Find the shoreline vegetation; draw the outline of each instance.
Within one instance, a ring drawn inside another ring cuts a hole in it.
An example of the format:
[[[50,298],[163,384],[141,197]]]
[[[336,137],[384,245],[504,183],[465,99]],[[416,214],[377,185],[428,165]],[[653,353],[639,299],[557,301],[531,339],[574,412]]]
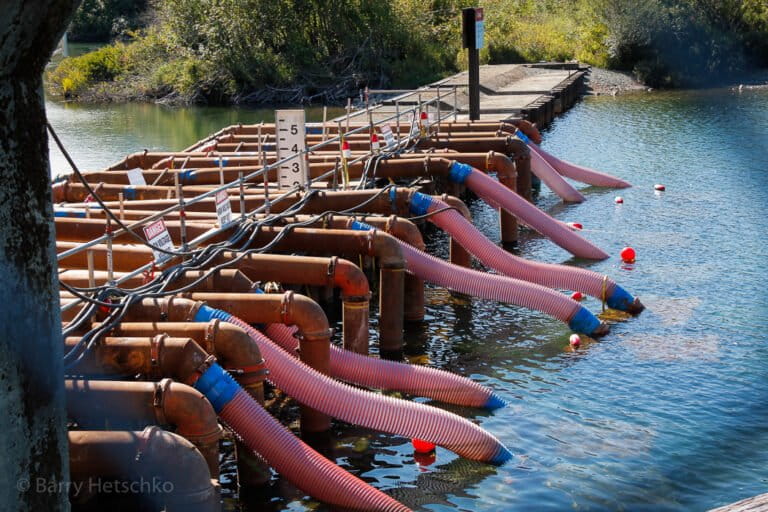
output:
[[[592,65],[592,94],[614,94],[651,88],[701,87],[760,82],[768,68],[768,4],[763,0],[490,0],[479,2],[453,0],[370,2],[363,0],[224,0],[216,3],[203,0],[84,0],[70,29],[70,41],[112,40],[104,47],[77,57],[65,58],[46,73],[47,91],[55,97],[84,102],[146,101],[167,104],[338,104],[364,88],[413,88],[465,69],[465,53],[461,47],[460,8],[478,3],[485,9],[486,46],[481,52],[481,64],[576,60]]]

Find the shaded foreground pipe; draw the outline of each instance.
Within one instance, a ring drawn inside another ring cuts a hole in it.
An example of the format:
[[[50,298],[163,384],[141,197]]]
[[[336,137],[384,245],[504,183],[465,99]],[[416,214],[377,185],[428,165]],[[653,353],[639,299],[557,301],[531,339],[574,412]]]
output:
[[[510,277],[490,274],[456,266],[411,247],[401,242],[403,253],[406,259],[408,271],[420,276],[425,280],[467,295],[514,304],[545,313],[566,323],[574,331],[593,336],[600,336],[608,333],[608,327],[577,302],[549,288]],[[372,228],[362,223],[357,223],[354,229],[367,230]]]
[[[235,378],[242,388],[261,405],[264,401],[264,383],[267,373],[266,367],[257,346],[243,330],[233,325],[215,320],[207,324],[193,323],[164,323],[150,322],[138,323],[123,322],[110,331],[112,336],[145,337],[149,340],[161,333],[173,337],[192,338],[207,352],[216,356],[221,363]],[[259,457],[237,440],[236,452],[238,468],[238,481],[241,486],[261,486],[269,479],[269,471]],[[151,358],[153,348],[148,341],[144,354],[147,359]]]
[[[124,320],[152,320],[164,316],[166,320],[177,321],[198,321],[195,317],[197,309],[201,307],[201,301],[205,301],[215,306],[233,310],[246,317],[253,323],[284,323],[298,326],[302,361],[317,371],[326,374],[329,370],[330,327],[322,308],[309,298],[290,291],[282,294],[189,293],[191,300],[172,297],[160,300],[152,300],[146,299],[132,306],[125,314]],[[306,432],[323,432],[330,429],[330,419],[326,414],[303,406],[301,413],[301,429]],[[265,352],[261,350],[270,367],[271,363]]]
[[[358,389],[338,382],[313,370],[294,358],[271,340],[242,320],[222,310],[202,306],[195,317],[200,321],[209,321],[212,317],[233,323],[245,329],[259,345],[272,370],[272,379],[278,387],[301,402],[350,423],[382,431],[425,440],[445,447],[466,458],[500,464],[506,462],[512,455],[496,438],[473,423],[446,411],[421,404],[393,398]]]
[[[72,481],[82,483],[81,489],[92,490],[99,484],[118,484],[107,479],[130,480],[130,486],[126,489],[133,494],[142,494],[157,504],[164,505],[166,511],[195,511],[206,512],[221,510],[218,488],[213,483],[205,460],[190,442],[180,436],[152,426],[140,432],[120,431],[68,431],[69,445],[70,473]]]
[[[66,400],[68,416],[77,422],[80,429],[97,429],[113,422],[123,425],[131,423],[152,423],[162,426],[174,426],[176,433],[192,443],[206,460],[211,477],[219,478],[218,442],[222,434],[216,415],[210,404],[200,392],[184,384],[165,379],[159,382],[144,382],[67,379],[65,383]]]
[[[233,378],[216,363],[191,339],[183,340],[172,340],[180,347],[169,354],[170,358],[160,358],[155,366],[178,372],[173,377],[192,385],[206,396],[218,414],[240,437],[249,448],[259,454],[281,474],[304,492],[326,503],[349,510],[406,512],[408,508],[332,463],[300,440],[274,418],[236,383]],[[132,352],[134,339],[106,338],[79,363],[78,368],[93,367],[97,369],[111,366],[109,354],[114,358],[120,358],[142,365],[151,363],[124,357]],[[175,316],[183,311],[183,305],[191,312],[197,306],[192,301],[177,299],[178,303],[171,311]],[[216,380],[211,383],[210,374],[217,374]],[[174,460],[174,469],[178,470]]]
[[[493,409],[505,406],[505,402],[493,393],[491,389],[480,385],[464,377],[433,368],[367,357],[331,346],[331,357],[330,374],[337,379],[371,388],[403,392],[457,405]],[[293,329],[281,324],[269,324],[264,332],[290,354],[295,354],[298,346]]]

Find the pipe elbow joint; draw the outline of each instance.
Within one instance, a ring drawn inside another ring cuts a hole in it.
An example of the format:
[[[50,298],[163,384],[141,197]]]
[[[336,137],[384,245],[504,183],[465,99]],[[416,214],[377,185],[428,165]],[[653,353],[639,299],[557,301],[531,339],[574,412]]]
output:
[[[286,291],[281,300],[281,311],[282,323],[289,325],[296,325],[299,329],[299,335],[308,341],[327,341],[332,333],[326,316],[322,308],[312,299],[304,295],[296,294],[292,291]]]

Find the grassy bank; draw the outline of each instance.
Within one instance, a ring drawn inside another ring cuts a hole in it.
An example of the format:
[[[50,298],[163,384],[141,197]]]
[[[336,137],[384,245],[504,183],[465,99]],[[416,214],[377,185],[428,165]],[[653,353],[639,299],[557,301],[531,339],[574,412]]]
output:
[[[65,60],[47,76],[52,93],[88,101],[157,100],[180,103],[275,102],[334,102],[355,94],[361,87],[412,87],[457,71],[466,65],[460,43],[459,9],[473,3],[454,0],[395,0],[388,2],[329,0],[163,0],[141,16],[153,22],[139,32],[123,32],[124,42],[117,42],[89,54]],[[639,80],[653,87],[695,86],[731,76],[756,65],[768,65],[768,5],[762,0],[488,0],[480,3],[485,9],[487,47],[480,52],[483,64],[576,59],[598,66],[632,71]]]

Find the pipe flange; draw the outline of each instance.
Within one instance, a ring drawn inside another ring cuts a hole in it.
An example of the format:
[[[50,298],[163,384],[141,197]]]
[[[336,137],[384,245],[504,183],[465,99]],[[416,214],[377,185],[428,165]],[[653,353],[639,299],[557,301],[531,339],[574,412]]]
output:
[[[199,310],[205,303],[202,301],[195,301],[192,305],[187,313],[186,317],[184,321],[187,322],[193,322]]]
[[[163,334],[159,334],[151,338],[150,343],[150,373],[153,377],[158,378],[162,377],[162,364],[161,357],[164,352],[163,348],[166,340],[169,336],[164,333]]]
[[[374,228],[364,233],[366,233],[365,237],[367,246],[366,247],[366,254],[369,256],[375,256],[374,245],[375,247],[375,241],[377,230]]]
[[[290,315],[291,307],[294,297],[294,293],[291,289],[283,294],[281,301],[280,308],[280,314],[281,323],[289,325],[291,320]]]
[[[328,279],[328,285],[333,285],[336,268],[338,261],[338,256],[333,256],[329,258],[328,268],[327,266],[326,276],[330,279]]]
[[[136,454],[134,460],[138,465],[142,464],[144,461],[146,453],[150,453],[149,447],[152,439],[158,433],[164,430],[157,426],[147,426],[142,432],[138,434],[138,438],[139,442],[137,444]]]
[[[269,374],[269,371],[266,366],[264,358],[259,363],[252,365],[229,368],[227,370],[241,386],[246,386],[262,382],[266,379]]]
[[[204,348],[207,353],[211,354],[215,354],[215,343],[220,327],[220,319],[213,319],[206,324],[204,335]]]
[[[173,381],[169,378],[164,378],[156,383],[153,394],[153,400],[152,404],[155,412],[156,419],[159,425],[169,425],[165,413],[165,405],[164,403],[165,397],[169,390],[169,388]]]

